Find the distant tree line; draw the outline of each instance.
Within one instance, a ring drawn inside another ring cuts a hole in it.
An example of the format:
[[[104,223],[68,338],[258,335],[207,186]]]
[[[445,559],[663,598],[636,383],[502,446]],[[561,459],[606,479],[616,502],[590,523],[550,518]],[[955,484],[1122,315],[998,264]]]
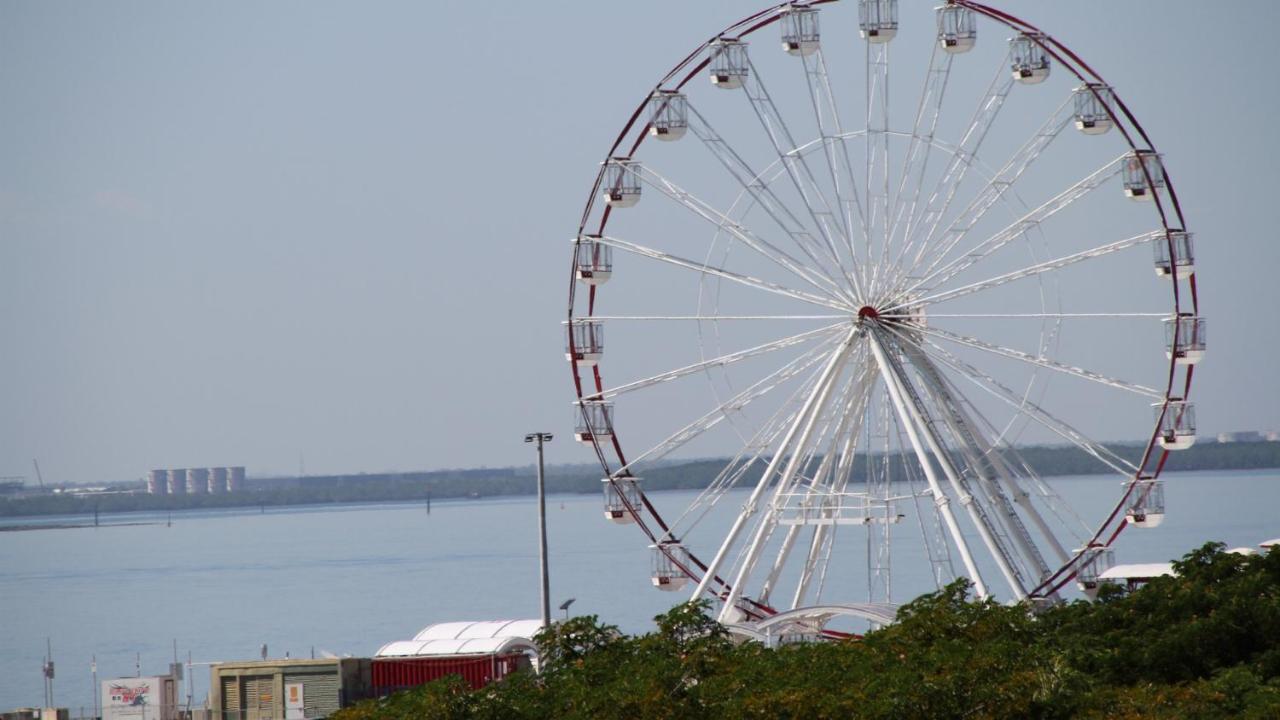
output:
[[[249,479],[245,493],[209,495],[151,495],[140,493],[96,494],[52,494],[0,499],[0,517],[123,512],[370,502],[404,502],[456,498],[475,498],[531,494],[535,491],[532,472],[525,467],[439,471]],[[1165,470],[1222,470],[1280,468],[1280,442],[1205,443],[1171,454]],[[663,464],[640,471],[645,490],[697,489],[705,487],[726,467],[726,458]],[[1022,458],[1041,476],[1084,475],[1111,472],[1099,462],[1074,446],[1019,448]],[[598,493],[601,489],[601,472],[588,466],[561,466],[548,469],[547,486],[551,493]],[[882,466],[882,455],[870,454],[853,466],[851,482],[864,483],[869,468]],[[1134,444],[1113,444],[1106,446],[1120,456],[1137,463],[1143,448]],[[894,480],[904,479],[906,463],[915,459],[891,454],[887,465]],[[768,459],[757,460],[761,470]]]

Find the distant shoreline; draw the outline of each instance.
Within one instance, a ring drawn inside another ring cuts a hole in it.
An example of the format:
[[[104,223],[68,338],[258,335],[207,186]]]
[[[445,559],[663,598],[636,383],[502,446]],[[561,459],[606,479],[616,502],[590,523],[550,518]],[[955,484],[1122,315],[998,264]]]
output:
[[[7,518],[178,511],[186,510],[285,507],[362,503],[409,502],[527,496],[534,494],[533,476],[527,467],[486,469],[246,479],[246,492],[216,495],[156,495],[122,492],[98,495],[66,493],[0,498],[0,521]],[[1170,454],[1165,471],[1280,469],[1280,442],[1205,443]],[[727,458],[694,460],[649,468],[641,478],[646,491],[705,488],[725,465]],[[1106,474],[1112,472],[1076,447],[1025,447],[1018,452],[1041,477]],[[548,469],[547,492],[555,494],[588,494],[600,492],[601,472],[584,465]],[[1110,444],[1105,447],[1119,456],[1135,463],[1144,447],[1136,444]],[[861,467],[855,469],[852,482],[862,483]],[[0,531],[14,531],[28,528],[5,524]],[[80,523],[65,523],[69,527],[94,527]]]

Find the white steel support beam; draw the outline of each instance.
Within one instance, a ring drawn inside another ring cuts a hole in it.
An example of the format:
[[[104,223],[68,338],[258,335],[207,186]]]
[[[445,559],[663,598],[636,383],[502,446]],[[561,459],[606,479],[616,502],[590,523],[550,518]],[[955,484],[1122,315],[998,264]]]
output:
[[[798,420],[803,419],[804,423],[794,444],[784,443],[769,466],[774,470],[785,455],[787,462],[785,468],[777,480],[769,506],[769,515],[761,520],[747,549],[722,606],[720,616],[720,622],[736,622],[737,603],[743,594],[743,586],[758,560],[765,540],[771,531],[778,498],[789,489],[801,463],[805,461],[811,436],[852,349],[858,332],[853,328],[827,369],[829,373],[817,385],[807,407]],[[759,496],[755,492],[739,519],[759,511],[754,503],[759,502]],[[762,493],[772,476],[768,469],[756,489]],[[721,558],[727,547],[723,545],[716,557]],[[726,539],[726,545],[737,535],[732,532]],[[740,526],[735,522],[735,530],[740,531]]]
[[[892,375],[907,403],[907,409],[922,432],[925,441],[971,519],[989,553],[995,561],[1015,597],[1020,600],[1026,596],[1027,590],[1009,551],[997,536],[995,529],[982,504],[977,502],[942,443],[930,418],[926,417],[923,401],[910,383],[903,368],[893,359],[886,356],[888,373]],[[879,328],[872,328],[869,332],[877,345],[881,343]]]
[[[973,581],[977,596],[984,599],[990,596],[975,562],[967,542],[950,507],[950,499],[940,485],[933,464],[921,441],[919,427],[904,398],[904,391],[890,365],[882,345],[874,332],[868,331],[867,336],[871,350],[879,366],[891,399],[930,487],[938,512],[942,517],[969,577]]]
[[[776,451],[719,549],[708,566],[690,600],[697,600],[703,596],[714,581],[726,557],[745,525],[758,510],[760,499],[787,453],[801,427],[816,419],[815,406],[821,397],[825,395],[851,349],[856,332],[852,329],[841,344],[831,352],[829,360],[813,389]]]

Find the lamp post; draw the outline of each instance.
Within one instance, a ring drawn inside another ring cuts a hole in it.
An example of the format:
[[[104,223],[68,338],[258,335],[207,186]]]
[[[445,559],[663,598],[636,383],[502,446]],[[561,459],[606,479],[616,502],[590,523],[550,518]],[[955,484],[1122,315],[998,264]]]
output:
[[[538,459],[537,468],[537,489],[539,513],[540,558],[541,580],[541,618],[543,628],[549,627],[550,622],[548,561],[545,501],[545,490],[543,448],[544,443],[552,441],[552,434],[547,432],[528,433],[523,440],[527,443],[536,443]]]

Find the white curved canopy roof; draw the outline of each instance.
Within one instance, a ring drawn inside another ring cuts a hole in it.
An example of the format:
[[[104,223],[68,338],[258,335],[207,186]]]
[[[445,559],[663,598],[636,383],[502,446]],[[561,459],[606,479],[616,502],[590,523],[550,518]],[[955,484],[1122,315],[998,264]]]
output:
[[[375,657],[407,657],[488,654],[502,654],[514,652],[536,652],[536,647],[531,639],[542,627],[541,620],[528,620],[469,621],[438,623],[424,627],[412,640],[394,641],[383,646],[375,653]]]
[[[1099,575],[1100,579],[1112,580],[1147,579],[1162,576],[1176,576],[1171,562],[1158,563],[1119,564],[1107,569]]]
[[[427,626],[414,636],[414,640],[424,641],[442,639],[473,639],[518,636],[531,639],[541,628],[541,621],[536,619],[521,620],[466,621],[439,623]]]

